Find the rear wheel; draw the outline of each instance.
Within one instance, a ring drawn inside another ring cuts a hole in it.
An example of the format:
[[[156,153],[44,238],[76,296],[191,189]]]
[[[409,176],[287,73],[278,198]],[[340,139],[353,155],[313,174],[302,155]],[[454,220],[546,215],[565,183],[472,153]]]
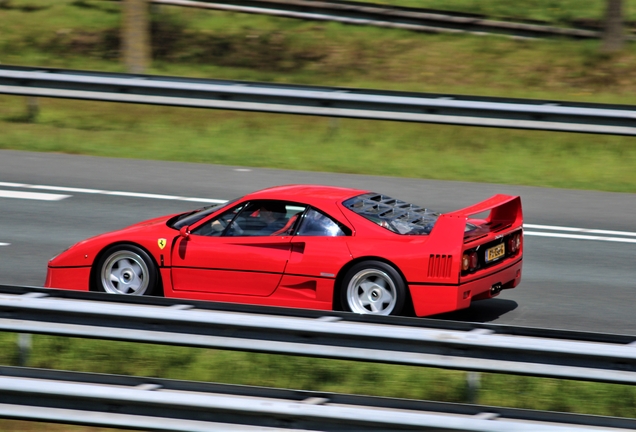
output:
[[[355,313],[378,315],[398,315],[402,312],[407,296],[405,284],[401,276],[391,265],[378,261],[365,261],[355,265],[345,274],[340,292],[341,296],[341,303],[345,309]]]
[[[120,245],[109,248],[103,255],[97,264],[95,274],[97,290],[108,293],[139,296],[152,294],[157,284],[157,269],[151,257],[141,248],[131,245]]]

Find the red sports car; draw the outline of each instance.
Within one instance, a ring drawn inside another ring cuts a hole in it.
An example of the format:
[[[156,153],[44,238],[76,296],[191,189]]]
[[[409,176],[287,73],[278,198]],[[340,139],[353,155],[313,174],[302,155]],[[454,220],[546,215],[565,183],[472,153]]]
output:
[[[79,242],[48,262],[47,287],[131,295],[160,295],[168,297],[330,310],[335,309],[365,314],[394,315],[414,312],[418,317],[468,308],[473,300],[495,297],[501,290],[517,287],[521,277],[523,241],[521,200],[517,196],[498,195],[462,210],[442,214],[374,192],[346,188],[308,185],[291,185],[264,189],[224,204],[154,219]]]

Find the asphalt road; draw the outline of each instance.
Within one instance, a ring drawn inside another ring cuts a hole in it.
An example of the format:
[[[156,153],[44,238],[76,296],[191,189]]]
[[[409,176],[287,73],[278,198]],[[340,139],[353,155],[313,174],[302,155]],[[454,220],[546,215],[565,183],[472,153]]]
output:
[[[521,285],[513,290],[504,291],[498,298],[474,303],[470,309],[440,316],[444,319],[636,335],[636,316],[633,310],[636,291],[636,195],[612,193],[398,178],[248,168],[227,166],[101,158],[68,155],[31,153],[0,150],[0,284],[42,286],[48,259],[77,241],[108,230],[120,228],[143,219],[198,207],[207,199],[230,199],[262,187],[293,183],[311,183],[356,187],[381,192],[443,212],[458,209],[498,193],[514,194],[522,197],[526,227],[524,271]],[[562,229],[566,227],[600,231],[585,232]],[[173,197],[196,198],[190,202]],[[171,195],[162,198],[146,194]]]

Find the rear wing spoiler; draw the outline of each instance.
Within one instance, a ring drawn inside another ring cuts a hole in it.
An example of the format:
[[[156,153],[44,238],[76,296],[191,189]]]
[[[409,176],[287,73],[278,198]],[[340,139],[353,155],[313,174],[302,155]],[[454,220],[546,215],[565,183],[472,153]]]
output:
[[[489,215],[485,219],[486,223],[493,224],[502,224],[512,226],[521,226],[523,222],[521,200],[519,196],[514,196],[498,194],[483,201],[468,207],[448,213],[441,216],[456,216],[468,218],[472,216],[490,211]]]
[[[467,223],[471,216],[478,215],[482,213],[489,212],[485,218],[478,218],[485,223],[494,226],[513,227],[511,228],[521,227],[523,223],[523,218],[521,200],[519,196],[514,196],[499,194],[478,203],[462,209],[447,213],[442,214],[436,222],[434,227],[430,234],[429,240],[432,244],[436,244],[442,250],[448,250],[448,253],[454,253],[461,249],[464,242],[465,228]]]

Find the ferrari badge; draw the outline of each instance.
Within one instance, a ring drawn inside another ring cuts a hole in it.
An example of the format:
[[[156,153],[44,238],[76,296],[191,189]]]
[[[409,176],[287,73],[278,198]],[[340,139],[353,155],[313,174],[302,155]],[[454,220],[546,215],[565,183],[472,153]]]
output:
[[[160,249],[164,249],[165,245],[166,247],[166,242],[167,242],[165,238],[162,238],[158,239],[158,245]]]

